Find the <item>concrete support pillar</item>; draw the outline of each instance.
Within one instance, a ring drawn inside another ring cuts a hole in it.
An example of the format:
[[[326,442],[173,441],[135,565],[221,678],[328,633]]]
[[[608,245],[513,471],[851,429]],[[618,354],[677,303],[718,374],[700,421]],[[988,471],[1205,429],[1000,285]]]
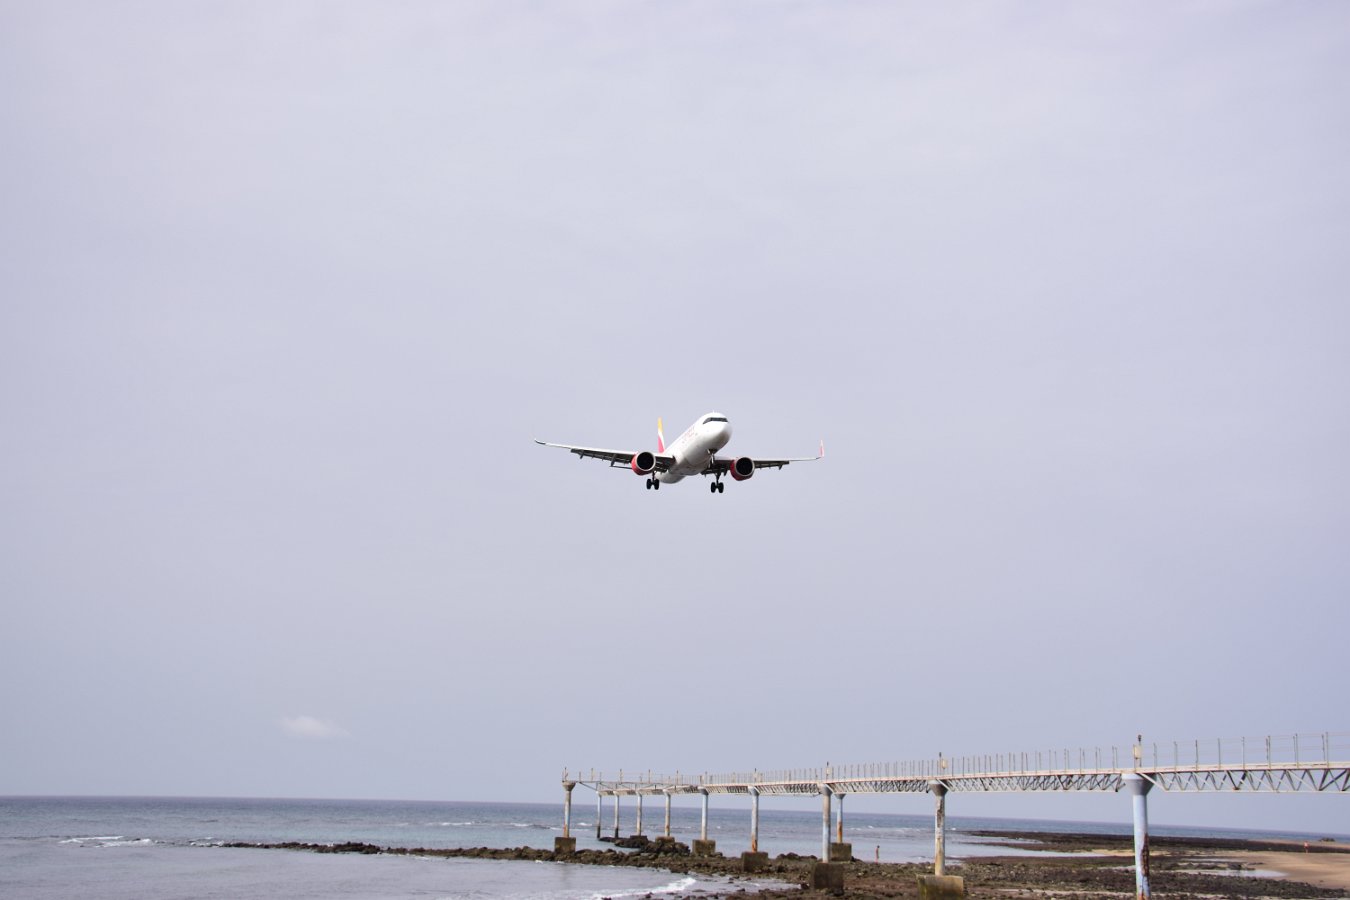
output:
[[[708,840],[708,827],[709,793],[705,787],[698,790],[702,796],[702,811],[700,823],[700,838],[693,842],[692,851],[694,856],[702,857],[713,856],[716,852],[716,842]]]
[[[621,795],[617,791],[614,795],[615,806],[614,807],[613,830],[613,838],[618,839],[620,835],[620,807]]]
[[[830,845],[829,862],[844,862],[851,861],[853,857],[851,843],[843,842],[843,804],[845,795],[842,791],[835,794],[838,803],[835,822],[836,836],[835,842]]]
[[[935,845],[934,874],[938,876],[944,875],[945,869],[945,797],[948,791],[947,785],[940,781],[930,781],[929,787],[935,798]]]
[[[575,852],[576,840],[570,834],[572,792],[576,785],[574,781],[564,781],[563,785],[565,792],[563,819],[563,834],[554,838],[554,854],[570,854]]]
[[[758,843],[759,819],[759,805],[760,791],[758,787],[750,786],[749,791],[752,803],[751,814],[750,849],[742,854],[742,870],[747,873],[760,872],[768,863],[768,854],[759,852]]]
[[[597,841],[601,837],[602,829],[603,806],[602,808],[603,795],[598,789],[596,792],[597,807],[595,820],[596,836]]]
[[[829,785],[822,783],[818,786],[822,799],[822,848],[820,858],[821,862],[830,862],[830,825],[831,799],[833,792]]]
[[[1147,821],[1147,795],[1153,783],[1137,773],[1123,775],[1122,780],[1132,795],[1134,848],[1135,855],[1136,889],[1137,900],[1147,900],[1150,896],[1149,847]]]
[[[671,823],[672,795],[670,791],[665,791],[664,824],[664,837],[671,838]]]
[[[754,853],[758,852],[759,808],[759,802],[760,792],[758,788],[750,787],[750,792],[752,801],[751,820],[750,847],[750,852]]]
[[[636,835],[640,837],[643,833],[643,794],[637,793],[637,800],[636,827]]]
[[[568,781],[563,784],[565,795],[563,823],[563,837],[570,837],[570,830],[572,799],[572,793],[576,783]]]

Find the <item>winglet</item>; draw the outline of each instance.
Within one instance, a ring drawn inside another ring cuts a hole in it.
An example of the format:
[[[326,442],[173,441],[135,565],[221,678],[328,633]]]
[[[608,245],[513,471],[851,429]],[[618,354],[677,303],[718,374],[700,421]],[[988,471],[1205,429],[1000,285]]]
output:
[[[666,449],[664,439],[662,425],[662,421],[660,417],[658,417],[658,425],[657,429],[658,443],[658,452],[664,454]]]
[[[825,451],[823,439],[821,439],[819,447],[818,459],[823,459],[825,456]]]

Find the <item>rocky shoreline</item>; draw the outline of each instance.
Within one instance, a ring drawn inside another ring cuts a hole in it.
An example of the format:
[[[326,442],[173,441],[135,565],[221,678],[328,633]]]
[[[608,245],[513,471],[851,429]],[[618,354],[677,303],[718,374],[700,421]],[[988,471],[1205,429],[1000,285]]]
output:
[[[1133,898],[1135,889],[1131,837],[1115,835],[976,832],[1012,848],[1046,851],[1044,855],[973,857],[947,866],[947,874],[963,876],[968,898],[1040,896],[1059,898]],[[1336,854],[1350,867],[1350,845],[1322,843],[1302,845],[1272,841],[1156,837],[1151,840],[1151,885],[1154,896],[1170,898],[1331,898],[1350,898],[1350,891],[1258,875],[1241,858],[1242,854],[1265,851]],[[332,853],[384,854],[473,859],[553,861],[573,864],[657,868],[677,873],[725,876],[733,886],[722,897],[746,894],[749,882],[739,857],[694,857],[683,843],[649,841],[630,849],[580,850],[567,855],[534,848],[421,848],[383,847],[371,844],[231,843],[224,846]],[[859,900],[918,897],[917,876],[931,873],[931,866],[915,863],[875,863],[856,860],[846,864],[844,897]],[[755,884],[780,881],[784,887],[761,888],[756,895],[763,900],[801,900],[815,857],[789,853],[770,858],[753,876]]]

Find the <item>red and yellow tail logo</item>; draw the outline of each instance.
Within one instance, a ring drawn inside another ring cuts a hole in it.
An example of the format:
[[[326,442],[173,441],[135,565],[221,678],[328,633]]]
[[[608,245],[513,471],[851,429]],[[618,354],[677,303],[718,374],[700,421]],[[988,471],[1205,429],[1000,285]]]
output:
[[[658,425],[657,429],[658,443],[658,452],[664,454],[665,452],[665,446],[662,425],[662,421],[660,417],[658,417]]]

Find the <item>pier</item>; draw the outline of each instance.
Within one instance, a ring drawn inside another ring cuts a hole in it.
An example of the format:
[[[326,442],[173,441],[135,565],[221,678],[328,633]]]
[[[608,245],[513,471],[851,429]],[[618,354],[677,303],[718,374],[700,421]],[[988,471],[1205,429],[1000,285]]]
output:
[[[1145,744],[1141,736],[1128,748],[1057,749],[920,760],[765,771],[662,775],[647,772],[607,776],[594,770],[564,775],[564,834],[556,843],[562,853],[576,849],[570,830],[571,794],[579,784],[597,795],[596,837],[600,837],[604,799],[614,798],[614,837],[619,837],[621,797],[635,797],[637,835],[642,833],[642,798],[662,795],[666,808],[664,838],[670,838],[670,801],[676,795],[699,795],[702,807],[699,838],[693,842],[694,855],[713,855],[716,843],[708,839],[708,808],[712,795],[745,795],[751,799],[750,852],[745,855],[748,870],[765,855],[758,852],[759,803],[762,796],[820,796],[822,809],[820,862],[849,862],[852,847],[844,841],[844,798],[850,794],[921,793],[931,794],[934,814],[934,876],[945,875],[946,804],[949,794],[967,792],[1079,791],[1126,792],[1131,797],[1137,898],[1149,898],[1147,798],[1153,788],[1168,792],[1225,791],[1275,793],[1302,792],[1350,793],[1350,731]]]

